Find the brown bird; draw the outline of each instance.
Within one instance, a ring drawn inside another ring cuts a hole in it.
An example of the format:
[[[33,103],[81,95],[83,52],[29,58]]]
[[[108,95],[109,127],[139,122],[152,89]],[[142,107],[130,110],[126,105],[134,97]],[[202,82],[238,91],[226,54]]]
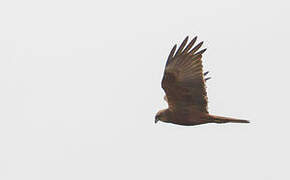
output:
[[[209,78],[205,78],[208,72],[203,73],[202,66],[202,54],[207,50],[205,49],[199,50],[203,43],[202,41],[193,48],[192,48],[198,37],[193,38],[186,47],[188,36],[187,36],[176,52],[177,45],[175,45],[171,51],[167,60],[162,81],[162,87],[166,94],[164,97],[168,104],[168,108],[158,112],[155,117],[155,124],[159,121],[181,125],[185,125],[188,126],[209,123],[226,123],[230,122],[235,123],[248,123],[250,121],[232,118],[210,115],[208,112],[208,103],[205,83]]]

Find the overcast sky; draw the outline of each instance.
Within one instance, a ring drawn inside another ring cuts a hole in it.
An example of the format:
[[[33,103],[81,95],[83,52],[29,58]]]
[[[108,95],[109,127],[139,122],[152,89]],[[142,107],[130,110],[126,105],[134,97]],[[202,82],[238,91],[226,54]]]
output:
[[[67,1],[63,0],[41,1],[10,1],[0,1],[0,179],[7,180],[84,180],[96,179],[107,180],[119,179],[138,180],[164,179],[169,180],[210,180],[214,179],[229,180],[245,180],[249,179],[262,180],[289,180],[290,152],[289,139],[290,135],[289,102],[289,64],[290,58],[289,51],[290,33],[289,16],[289,2],[280,0],[272,1],[255,1],[249,0],[189,1],[181,0],[172,2],[151,0],[143,1],[124,0],[120,1]],[[166,59],[174,43],[180,44],[188,34],[192,38],[197,35],[199,41],[205,41],[204,46],[208,48],[203,57],[204,71],[209,70],[212,79],[207,82],[210,113],[251,120],[251,124],[210,124],[188,127],[162,123],[154,124],[154,116],[157,111],[168,106],[163,99],[164,94],[160,84]]]

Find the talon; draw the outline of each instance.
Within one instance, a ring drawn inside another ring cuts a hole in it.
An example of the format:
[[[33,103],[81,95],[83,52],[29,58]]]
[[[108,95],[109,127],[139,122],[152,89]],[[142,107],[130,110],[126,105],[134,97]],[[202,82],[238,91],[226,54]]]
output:
[[[208,71],[204,73],[204,77],[205,76],[210,72]]]
[[[206,82],[208,80],[212,78],[210,77],[206,78],[205,79]]]

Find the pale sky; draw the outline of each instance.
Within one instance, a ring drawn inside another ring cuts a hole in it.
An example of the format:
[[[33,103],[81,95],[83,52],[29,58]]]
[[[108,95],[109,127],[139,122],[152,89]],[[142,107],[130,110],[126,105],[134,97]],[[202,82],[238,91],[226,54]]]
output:
[[[7,180],[89,180],[93,179],[110,180],[118,179],[137,180],[163,179],[170,180],[210,180],[214,179],[229,180],[243,180],[247,179],[262,180],[289,180],[290,153],[290,123],[288,114],[290,65],[289,45],[290,39],[289,2],[280,0],[272,1],[249,0],[191,1],[180,0],[175,2],[150,0],[144,1],[118,0],[104,1],[70,1],[66,0],[38,1],[10,1],[0,1],[0,179]],[[162,123],[154,124],[154,116],[157,111],[168,106],[163,99],[164,93],[160,85],[166,59],[174,43],[180,44],[188,34],[191,38],[197,35],[199,41],[204,41],[204,47],[208,48],[203,57],[204,71],[209,70],[212,78],[207,84],[209,103],[209,113],[251,120],[251,124],[210,124],[188,127]]]

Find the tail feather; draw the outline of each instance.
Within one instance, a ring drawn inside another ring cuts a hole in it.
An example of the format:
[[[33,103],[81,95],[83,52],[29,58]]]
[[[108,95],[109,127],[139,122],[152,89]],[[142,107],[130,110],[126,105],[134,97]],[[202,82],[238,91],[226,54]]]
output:
[[[236,123],[251,123],[247,120],[237,119],[233,118],[218,116],[211,115],[211,120],[212,118],[213,122],[218,123],[229,123],[227,122]]]

